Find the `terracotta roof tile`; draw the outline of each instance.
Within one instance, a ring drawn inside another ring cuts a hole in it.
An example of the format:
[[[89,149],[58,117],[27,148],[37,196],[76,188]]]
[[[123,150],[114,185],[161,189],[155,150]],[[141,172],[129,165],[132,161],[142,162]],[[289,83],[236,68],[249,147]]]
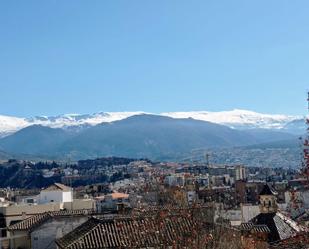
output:
[[[154,216],[134,218],[130,217],[126,217],[107,219],[92,218],[62,238],[57,240],[56,243],[61,249],[110,248],[140,248],[157,247],[161,245],[168,245],[172,246],[176,241],[178,242],[182,240],[185,242],[186,238],[192,239],[193,231],[196,224],[190,217],[176,215],[174,216],[168,216],[161,220],[159,220]]]
[[[34,215],[19,222],[9,226],[8,229],[9,230],[13,231],[14,230],[31,230],[49,219],[51,217],[49,213],[43,213],[35,215]]]
[[[8,226],[8,230],[12,231],[17,230],[26,230],[31,231],[38,226],[42,224],[48,220],[55,217],[78,216],[88,215],[93,213],[93,211],[91,210],[62,210],[60,211],[46,212],[35,215],[32,216],[12,225]]]

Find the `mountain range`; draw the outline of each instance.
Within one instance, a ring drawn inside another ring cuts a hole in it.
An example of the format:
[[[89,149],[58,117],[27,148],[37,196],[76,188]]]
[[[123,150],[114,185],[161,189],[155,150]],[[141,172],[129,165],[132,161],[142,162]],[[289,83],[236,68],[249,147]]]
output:
[[[304,121],[304,117],[300,116],[273,114],[264,114],[251,111],[235,109],[231,111],[212,112],[204,111],[178,112],[170,112],[157,114],[142,112],[100,112],[92,114],[69,114],[54,116],[37,116],[28,118],[24,118],[0,115],[0,137],[6,136],[26,127],[34,125],[40,125],[53,128],[74,129],[78,129],[93,126],[105,122],[111,122],[121,120],[135,115],[144,114],[149,114],[179,119],[192,118],[192,119],[206,121],[227,126],[234,129],[262,129],[279,130],[290,133],[297,134],[302,134],[305,128]]]
[[[109,156],[121,156],[137,158],[145,157],[155,160],[171,160],[180,159],[197,149],[220,148],[229,148],[237,146],[246,146],[270,143],[280,143],[280,141],[296,141],[299,134],[305,131],[302,117],[293,116],[260,114],[248,111],[235,110],[228,112],[215,113],[211,112],[183,112],[165,113],[158,115],[140,112],[98,113],[91,115],[79,115],[75,114],[50,117],[20,118],[1,116],[0,126],[3,136],[0,140],[0,151],[5,155],[32,155],[36,157],[71,160]]]

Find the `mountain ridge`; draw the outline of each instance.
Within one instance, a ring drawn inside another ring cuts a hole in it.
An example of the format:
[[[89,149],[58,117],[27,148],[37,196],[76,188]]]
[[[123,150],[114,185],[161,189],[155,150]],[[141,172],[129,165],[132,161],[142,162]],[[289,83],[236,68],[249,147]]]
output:
[[[0,139],[0,149],[10,154],[28,154],[42,157],[46,156],[56,158],[79,159],[92,158],[104,156],[123,156],[135,158],[166,159],[172,159],[190,153],[190,151],[199,148],[220,148],[238,146],[242,146],[297,138],[297,136],[281,132],[261,129],[241,130],[232,129],[226,126],[205,121],[197,120],[191,118],[177,119],[159,115],[141,114],[128,117],[126,119],[102,123],[77,132],[58,128],[52,128],[40,125],[35,125],[27,127],[11,135]]]
[[[300,116],[273,114],[266,114],[245,110],[235,109],[230,111],[211,112],[207,111],[174,112],[168,112],[156,114],[139,111],[135,112],[99,112],[92,114],[66,114],[55,116],[39,116],[27,118],[22,118],[0,115],[0,137],[4,137],[31,125],[41,125],[53,128],[72,129],[80,127],[91,127],[104,122],[111,122],[124,119],[135,115],[144,114],[148,114],[171,117],[177,119],[190,118],[198,120],[206,121],[227,126],[234,129],[261,129],[280,130],[295,134],[299,134],[305,129],[304,118]]]

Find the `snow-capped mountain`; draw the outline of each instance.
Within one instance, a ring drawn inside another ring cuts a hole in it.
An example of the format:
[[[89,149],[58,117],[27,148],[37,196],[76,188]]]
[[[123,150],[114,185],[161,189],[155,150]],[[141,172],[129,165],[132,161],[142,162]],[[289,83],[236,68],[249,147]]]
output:
[[[301,116],[297,116],[274,114],[263,114],[251,111],[235,109],[231,111],[211,112],[204,111],[196,112],[176,112],[162,113],[162,115],[167,116],[174,118],[191,118],[199,120],[207,121],[228,126],[231,128],[240,129],[254,128],[273,129],[285,129],[286,125],[293,121],[303,119]]]
[[[27,122],[31,124],[36,124],[46,126],[53,128],[61,128],[73,126],[77,126],[88,125],[93,126],[105,122],[111,122],[124,119],[131,116],[142,114],[144,112],[99,112],[99,113],[80,115],[82,114],[68,114],[50,117],[46,116],[42,116],[31,118],[26,119]]]
[[[30,124],[25,120],[27,119],[22,118],[7,116],[0,115],[0,137],[13,133],[16,131],[28,126]]]
[[[287,130],[292,129],[296,131],[302,131],[304,126],[303,117],[299,116],[263,114],[251,111],[235,109],[231,111],[213,112],[202,111],[190,112],[171,112],[158,114],[156,115],[166,116],[174,118],[189,118],[211,122],[228,126],[237,129],[248,129],[257,128],[283,130]],[[134,115],[147,114],[144,112],[97,112],[99,113],[81,115],[79,114],[68,114],[50,117],[46,116],[38,116],[30,118],[23,118],[0,115],[0,137],[2,137],[13,133],[23,128],[33,125],[41,125],[53,128],[66,128],[92,126],[105,122],[111,122],[124,119]]]
[[[92,126],[105,122],[111,122],[124,119],[131,116],[142,114],[142,112],[101,112],[90,115],[90,114],[81,115],[79,114],[68,114],[56,116],[39,116],[28,118],[22,118],[7,116],[0,115],[0,138],[11,134],[23,128],[33,125],[40,125],[49,127],[54,128],[64,128]]]

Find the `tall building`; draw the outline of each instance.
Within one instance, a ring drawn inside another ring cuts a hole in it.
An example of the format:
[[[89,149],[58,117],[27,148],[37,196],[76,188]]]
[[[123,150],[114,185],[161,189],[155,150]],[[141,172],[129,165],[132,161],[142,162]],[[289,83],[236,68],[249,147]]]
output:
[[[246,170],[244,166],[242,165],[237,165],[235,168],[235,176],[236,180],[235,178],[236,181],[241,180],[245,180],[247,178],[246,174]]]

